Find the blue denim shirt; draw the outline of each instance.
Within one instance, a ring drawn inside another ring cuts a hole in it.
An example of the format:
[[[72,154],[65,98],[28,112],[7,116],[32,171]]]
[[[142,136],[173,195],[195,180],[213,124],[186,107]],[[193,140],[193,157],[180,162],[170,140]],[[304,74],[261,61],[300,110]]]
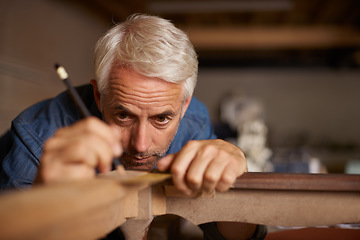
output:
[[[67,92],[63,92],[54,98],[40,102],[25,110],[17,117],[12,122],[11,129],[0,138],[0,159],[1,163],[0,174],[0,190],[15,188],[23,188],[31,186],[36,175],[43,148],[44,142],[59,128],[70,125],[81,119],[81,115],[78,109]],[[190,140],[216,139],[216,137],[213,132],[206,107],[199,101],[194,96],[180,124],[176,135],[168,150],[167,154],[177,152]],[[77,88],[79,94],[90,111],[95,116],[101,118],[101,114],[98,110],[95,102],[91,85],[85,85]]]

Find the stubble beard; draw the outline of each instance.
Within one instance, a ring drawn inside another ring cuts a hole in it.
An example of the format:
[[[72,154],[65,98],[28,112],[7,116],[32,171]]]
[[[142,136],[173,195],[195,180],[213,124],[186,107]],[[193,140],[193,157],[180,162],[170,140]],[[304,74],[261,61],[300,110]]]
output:
[[[175,137],[176,133],[174,135],[167,145],[164,149],[156,150],[152,151],[138,152],[136,150],[125,148],[123,154],[120,158],[121,163],[124,165],[125,169],[131,170],[132,169],[136,169],[151,170],[155,168],[156,168],[157,163],[160,159],[164,157],[170,146],[172,142]],[[151,157],[151,161],[142,162],[132,160],[135,158],[140,159],[147,158],[148,158]]]

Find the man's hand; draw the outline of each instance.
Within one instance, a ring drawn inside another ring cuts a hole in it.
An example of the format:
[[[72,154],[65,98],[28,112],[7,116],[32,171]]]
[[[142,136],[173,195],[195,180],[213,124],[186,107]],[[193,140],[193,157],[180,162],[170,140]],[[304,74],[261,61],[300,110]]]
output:
[[[95,168],[98,168],[99,172],[105,173],[111,170],[111,166],[114,156],[120,156],[122,152],[120,141],[120,133],[116,128],[108,125],[95,117],[91,117],[78,122],[71,126],[60,129],[50,138],[45,142],[43,154],[41,159],[38,173],[36,178],[36,182],[55,182],[95,177]]]
[[[202,190],[203,191],[209,192],[215,189],[219,191],[227,191],[239,176],[247,170],[245,157],[242,151],[237,147],[227,142],[217,139],[219,140],[211,140],[189,141],[177,154],[170,154],[166,156],[158,162],[158,168],[161,172],[169,169],[173,176],[174,185],[180,190],[189,195],[193,192]]]

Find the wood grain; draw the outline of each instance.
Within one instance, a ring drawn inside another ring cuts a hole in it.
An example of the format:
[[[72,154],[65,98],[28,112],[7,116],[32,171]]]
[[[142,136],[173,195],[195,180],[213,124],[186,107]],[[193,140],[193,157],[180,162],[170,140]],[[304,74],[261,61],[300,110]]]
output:
[[[234,184],[233,188],[246,189],[278,190],[288,190],[325,191],[341,191],[360,192],[360,175],[340,174],[312,174],[280,173],[246,173],[239,177]]]

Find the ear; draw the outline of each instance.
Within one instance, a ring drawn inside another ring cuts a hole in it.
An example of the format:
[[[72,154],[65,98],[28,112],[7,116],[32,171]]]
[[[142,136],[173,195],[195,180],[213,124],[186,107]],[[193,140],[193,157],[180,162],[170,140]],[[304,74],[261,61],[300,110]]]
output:
[[[190,104],[192,97],[191,95],[189,98],[185,100],[184,104],[181,119],[183,117],[186,111]]]
[[[98,89],[98,88],[96,80],[92,79],[90,82],[93,87],[93,91],[94,97],[95,100],[99,111],[101,112],[101,106],[100,101],[101,95]]]

